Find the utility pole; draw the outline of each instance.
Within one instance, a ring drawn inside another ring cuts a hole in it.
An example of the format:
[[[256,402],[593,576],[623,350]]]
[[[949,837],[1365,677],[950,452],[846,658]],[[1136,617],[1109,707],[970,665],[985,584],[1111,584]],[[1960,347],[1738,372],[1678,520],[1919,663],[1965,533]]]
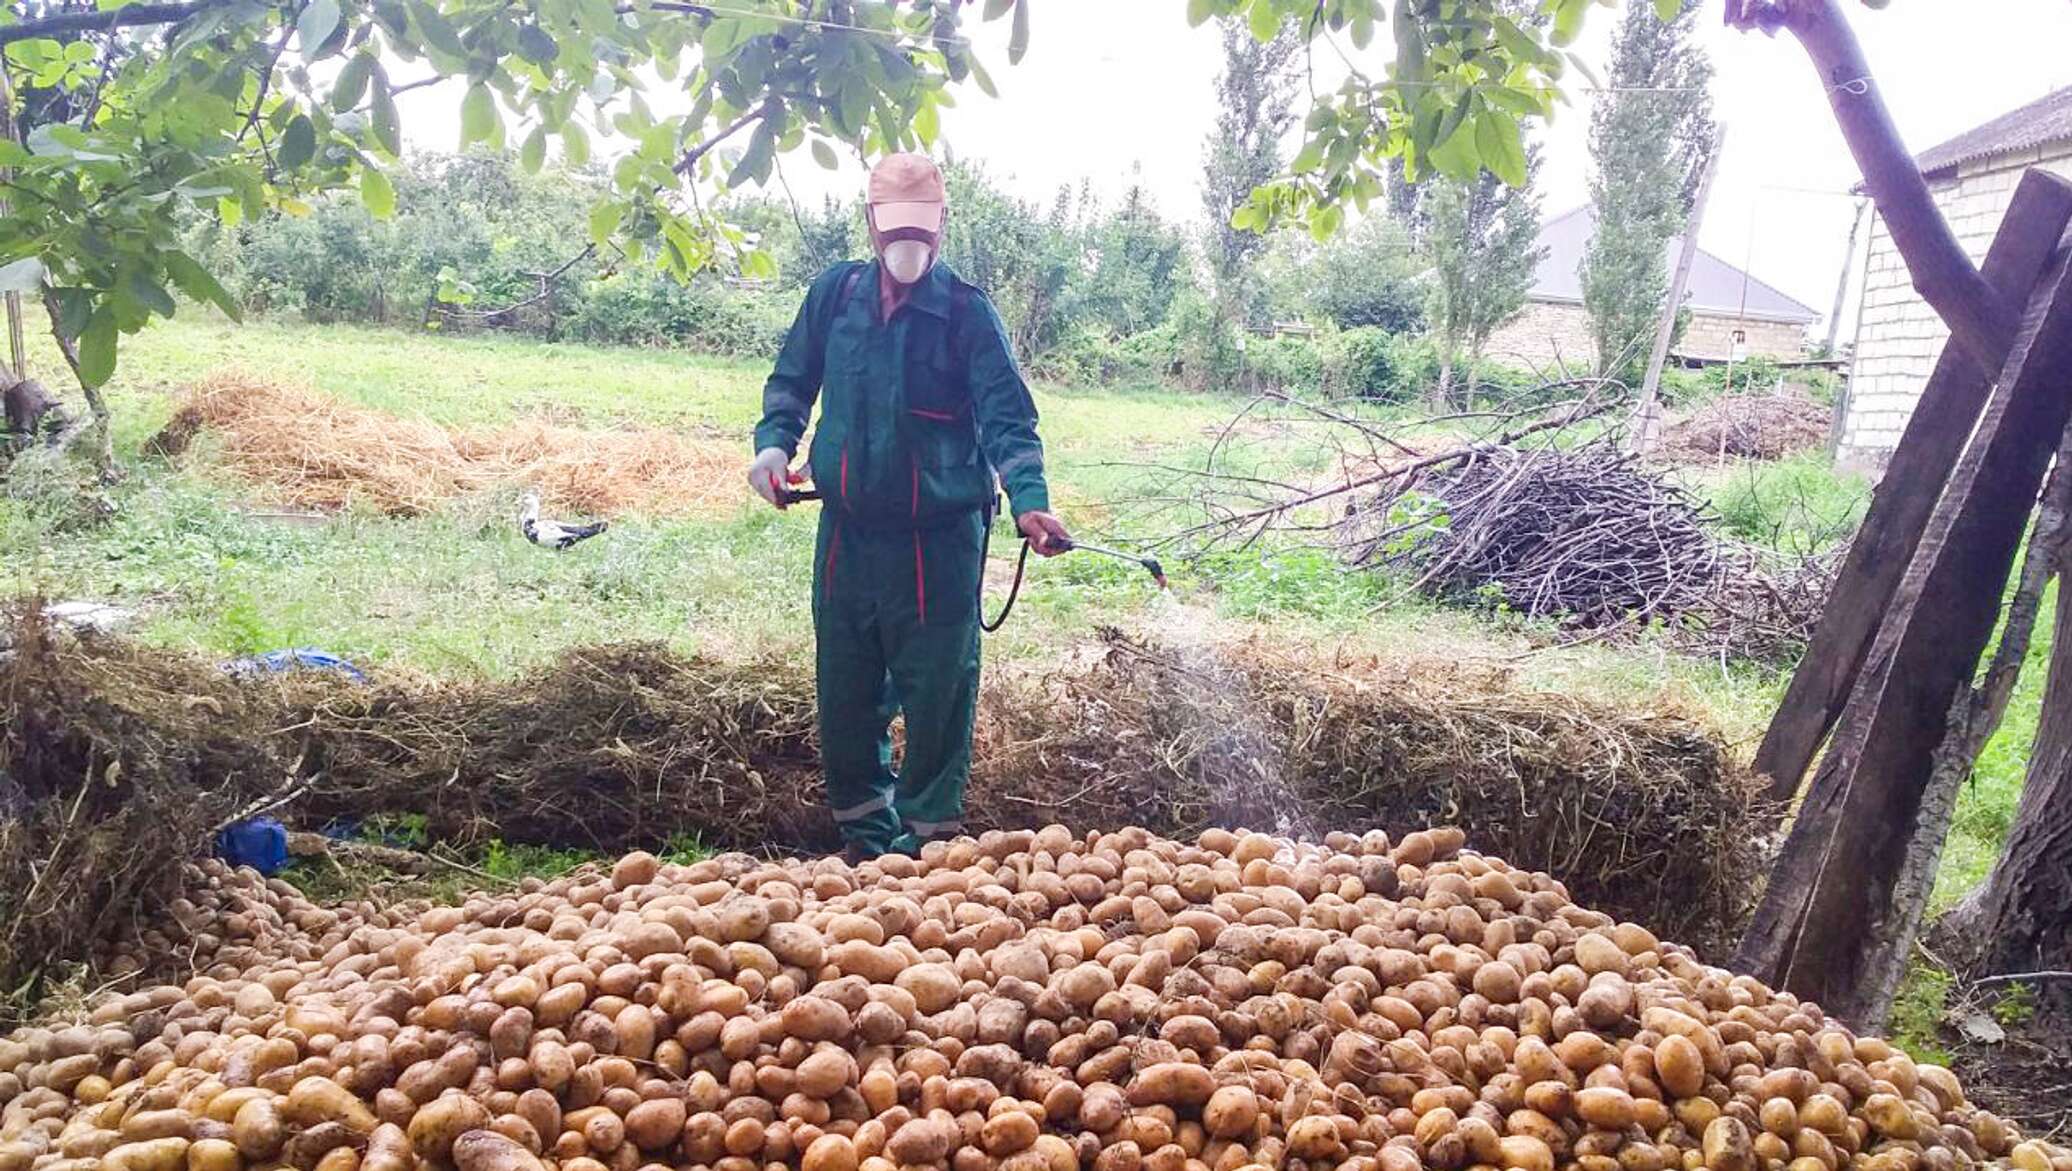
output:
[[[1716,131],[1682,235],[1679,258],[1673,273],[1643,385],[1640,401],[1635,410],[1629,436],[1629,449],[1643,453],[1651,451],[1658,443],[1661,423],[1659,388],[1697,251],[1697,239],[1723,150],[1725,128],[1722,124]]]
[[[1868,200],[1858,199],[1846,250],[1844,265],[1839,276],[1832,309],[1829,315],[1825,349],[1831,358],[1838,340],[1840,320],[1845,307],[1847,293],[1854,270],[1857,246],[1869,204]]]

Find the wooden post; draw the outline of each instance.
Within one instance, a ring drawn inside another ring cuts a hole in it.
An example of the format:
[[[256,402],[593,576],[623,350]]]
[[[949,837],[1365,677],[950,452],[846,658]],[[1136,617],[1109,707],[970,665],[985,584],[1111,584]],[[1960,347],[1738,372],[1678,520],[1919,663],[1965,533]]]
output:
[[[1992,379],[1963,346],[1947,346],[1919,399],[1836,580],[1820,624],[1754,759],[1757,772],[1770,778],[1768,796],[1785,802],[1795,796],[1810,764],[1849,697],[1865,655],[1912,557],[1945,482],[1970,436]],[[2072,218],[2072,182],[2033,170],[2023,178],[1984,265],[1985,278],[2007,299],[2022,297],[2044,270]]]
[[[1828,328],[1824,347],[1829,357],[1833,356],[1838,341],[1840,320],[1846,305],[1846,298],[1853,271],[1858,243],[1869,204],[1858,199],[1845,253],[1844,265],[1838,278],[1836,291],[1828,321]]]
[[[2072,414],[2072,296],[2072,258],[2058,258],[2038,286],[1973,437],[1933,512],[1837,728],[1837,738],[1796,817],[1734,965],[1858,1023],[1874,1024],[1892,994],[1873,962],[1877,943],[1894,935],[1907,892],[1899,889],[1922,800],[1955,702],[1966,693],[1996,622],[2007,579],[2049,462]]]
[[[1630,450],[1643,453],[1652,451],[1659,440],[1660,424],[1659,385],[1672,342],[1698,248],[1697,239],[1723,149],[1726,128],[1722,125],[1717,128],[1701,176],[1700,183],[1682,233],[1679,258],[1672,275],[1629,439]]]

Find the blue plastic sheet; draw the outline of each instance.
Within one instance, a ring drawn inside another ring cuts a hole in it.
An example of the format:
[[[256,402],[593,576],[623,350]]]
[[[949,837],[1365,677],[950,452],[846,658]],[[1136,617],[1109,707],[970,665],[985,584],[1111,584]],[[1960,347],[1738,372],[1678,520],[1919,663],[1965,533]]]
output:
[[[274,818],[257,817],[235,823],[219,833],[216,843],[216,854],[233,865],[250,867],[263,875],[271,876],[285,866],[288,858],[286,826]]]
[[[234,674],[272,674],[301,669],[337,671],[355,682],[366,682],[366,675],[345,659],[330,653],[310,648],[292,648],[243,657],[224,664],[225,669]]]

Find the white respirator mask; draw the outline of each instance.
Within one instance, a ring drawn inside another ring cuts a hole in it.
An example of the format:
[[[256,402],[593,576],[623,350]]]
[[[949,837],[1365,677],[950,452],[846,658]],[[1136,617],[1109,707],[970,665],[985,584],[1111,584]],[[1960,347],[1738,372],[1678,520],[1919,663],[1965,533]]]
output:
[[[882,258],[886,271],[897,284],[912,285],[926,275],[934,261],[933,250],[930,244],[914,239],[898,239],[884,245]]]

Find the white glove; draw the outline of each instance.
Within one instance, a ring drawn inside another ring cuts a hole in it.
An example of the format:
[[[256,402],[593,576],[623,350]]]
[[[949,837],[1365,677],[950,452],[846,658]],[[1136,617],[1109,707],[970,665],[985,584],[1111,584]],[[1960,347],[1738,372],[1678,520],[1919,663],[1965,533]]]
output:
[[[789,480],[789,456],[780,448],[770,447],[763,449],[756,455],[747,472],[748,481],[753,489],[769,503],[781,509],[784,505],[779,494],[785,490]]]

